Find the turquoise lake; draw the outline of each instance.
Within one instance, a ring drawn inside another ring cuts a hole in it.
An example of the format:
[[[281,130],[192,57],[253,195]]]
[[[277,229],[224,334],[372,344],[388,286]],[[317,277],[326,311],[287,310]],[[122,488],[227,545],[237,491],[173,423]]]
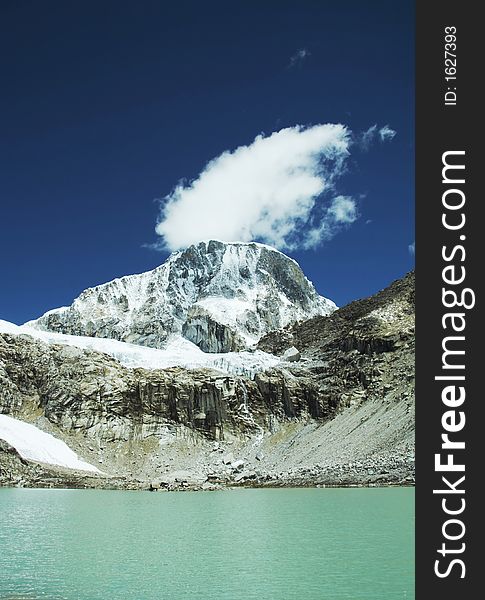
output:
[[[54,490],[0,489],[0,598],[16,600],[54,599],[83,600],[134,599],[265,600],[414,599],[414,488],[353,489],[245,489],[210,492],[184,492],[162,493],[85,490]]]

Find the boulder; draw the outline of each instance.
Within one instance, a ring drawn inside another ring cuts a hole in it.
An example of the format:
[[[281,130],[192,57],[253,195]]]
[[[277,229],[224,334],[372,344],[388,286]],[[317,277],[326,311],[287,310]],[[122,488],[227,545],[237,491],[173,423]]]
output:
[[[231,453],[228,454],[223,456],[222,459],[222,463],[226,465],[230,465],[234,460],[234,455]]]
[[[296,348],[297,347],[292,346],[284,352],[283,357],[282,355],[283,360],[290,362],[296,362],[300,361],[301,357],[300,351]]]

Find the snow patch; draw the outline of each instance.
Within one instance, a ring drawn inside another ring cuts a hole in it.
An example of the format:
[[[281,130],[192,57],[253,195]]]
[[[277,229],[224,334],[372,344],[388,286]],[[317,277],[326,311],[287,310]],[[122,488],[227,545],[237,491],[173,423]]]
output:
[[[15,448],[24,459],[73,469],[101,473],[98,469],[92,465],[79,459],[77,455],[64,442],[28,423],[0,413],[0,438]]]

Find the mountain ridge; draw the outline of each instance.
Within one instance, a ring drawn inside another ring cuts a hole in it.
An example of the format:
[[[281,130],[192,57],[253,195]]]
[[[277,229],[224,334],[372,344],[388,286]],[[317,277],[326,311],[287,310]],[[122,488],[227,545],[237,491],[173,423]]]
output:
[[[318,294],[295,260],[267,245],[254,242],[225,242],[212,240],[200,242],[182,251],[172,253],[163,264],[148,272],[120,277],[106,283],[86,289],[69,306],[51,310],[24,325],[44,330],[74,335],[110,338],[155,348],[163,348],[171,334],[177,334],[194,343],[205,352],[225,352],[242,350],[255,345],[263,335],[296,321],[319,315],[328,315],[337,308],[333,302]]]
[[[0,485],[111,487],[146,489],[209,489],[237,485],[365,485],[412,484],[414,480],[414,276],[413,272],[372,297],[349,304],[326,318],[316,317],[271,334],[261,340],[260,347],[282,358],[251,375],[229,375],[210,368],[130,368],[104,353],[41,341],[14,329],[0,334],[0,413],[31,424],[65,442],[83,460],[105,472],[95,478],[23,461],[9,445],[0,446]]]

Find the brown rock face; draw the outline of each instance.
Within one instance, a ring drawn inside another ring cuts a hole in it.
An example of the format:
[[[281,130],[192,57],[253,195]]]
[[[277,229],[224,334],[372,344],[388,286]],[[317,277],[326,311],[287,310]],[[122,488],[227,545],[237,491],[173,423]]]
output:
[[[324,400],[319,398],[318,388],[314,382],[305,378],[288,380],[279,370],[271,374],[261,374],[253,381],[224,375],[216,371],[175,368],[160,370],[128,369],[104,354],[66,346],[48,345],[25,336],[0,335],[0,359],[6,367],[0,375],[2,383],[2,393],[0,397],[0,411],[14,415],[21,412],[41,413],[51,422],[68,431],[82,431],[88,435],[109,439],[141,439],[155,435],[167,424],[180,424],[198,431],[210,438],[222,439],[226,430],[243,435],[267,426],[271,414],[285,419],[307,415],[321,417],[326,409]]]

